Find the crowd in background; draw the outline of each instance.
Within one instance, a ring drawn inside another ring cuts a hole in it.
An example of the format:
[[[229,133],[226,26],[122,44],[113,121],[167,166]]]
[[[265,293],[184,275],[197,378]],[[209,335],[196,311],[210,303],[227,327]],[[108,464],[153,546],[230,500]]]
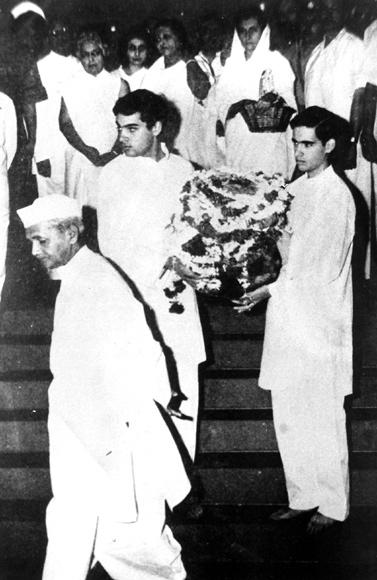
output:
[[[78,26],[64,15],[46,14],[34,3],[22,3],[10,12],[0,11],[0,90],[8,165],[17,140],[17,179],[11,179],[10,204],[16,209],[31,196],[61,193],[77,198],[82,206],[96,206],[95,184],[102,168],[118,154],[116,145],[117,133],[112,110],[117,99],[130,91],[144,88],[165,96],[171,103],[171,121],[163,137],[169,149],[175,149],[196,167],[212,168],[226,165],[236,171],[262,170],[266,173],[280,172],[290,181],[295,167],[289,120],[295,112],[312,105],[322,106],[350,121],[354,132],[354,151],[345,152],[342,169],[349,169],[349,179],[359,188],[370,208],[377,156],[377,148],[374,130],[375,122],[377,71],[374,57],[377,45],[376,6],[374,1],[319,0],[304,2],[300,0],[270,0],[265,2],[249,4],[232,18],[219,14],[205,14],[196,22],[172,19],[158,20],[147,18],[136,27],[128,28],[127,23],[91,22]],[[18,139],[15,134],[14,108],[18,118]]]

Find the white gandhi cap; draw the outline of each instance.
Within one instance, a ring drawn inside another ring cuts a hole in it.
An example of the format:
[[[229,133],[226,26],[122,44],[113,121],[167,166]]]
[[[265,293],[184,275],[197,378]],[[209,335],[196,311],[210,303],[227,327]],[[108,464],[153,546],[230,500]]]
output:
[[[80,207],[76,200],[61,194],[52,194],[41,198],[37,198],[32,204],[21,209],[17,210],[17,212],[24,225],[25,229],[42,222],[57,219],[62,220],[75,217],[81,218],[82,216]]]
[[[25,1],[18,3],[11,11],[11,13],[15,19],[16,19],[23,14],[30,11],[40,15],[42,17],[46,20],[46,18],[44,12],[41,7],[33,2]]]

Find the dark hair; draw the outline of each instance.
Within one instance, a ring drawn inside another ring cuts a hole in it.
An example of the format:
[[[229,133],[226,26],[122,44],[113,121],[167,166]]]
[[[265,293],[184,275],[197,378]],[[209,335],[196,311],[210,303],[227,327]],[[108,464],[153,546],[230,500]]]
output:
[[[255,6],[251,6],[251,7],[240,10],[237,14],[235,20],[235,26],[238,31],[241,22],[252,18],[256,20],[263,31],[267,23],[266,17],[263,11],[259,8]]]
[[[156,122],[161,121],[163,128],[167,120],[169,110],[167,102],[165,98],[150,91],[145,89],[139,89],[128,94],[118,99],[113,109],[114,116],[119,114],[129,116],[139,112],[142,121],[146,123],[148,129],[150,129],[154,126]]]
[[[223,21],[217,14],[205,14],[197,23],[197,41],[198,49],[203,51],[204,53],[209,52],[217,52],[222,49],[225,33]]]
[[[146,61],[147,67],[150,63],[151,51],[151,43],[150,38],[148,32],[143,29],[139,28],[133,28],[128,30],[125,35],[121,39],[119,45],[119,56],[121,64],[128,66],[128,45],[130,41],[136,38],[144,41],[147,49],[147,57]]]
[[[30,27],[38,36],[39,38],[43,40],[47,38],[48,32],[48,25],[46,21],[43,17],[36,13],[32,11],[28,11],[22,14],[17,18],[13,22],[13,33],[17,34],[22,31],[24,26]]]
[[[164,19],[157,22],[154,28],[154,37],[158,29],[162,27],[168,27],[176,37],[183,51],[188,48],[188,39],[186,30],[183,24],[179,20],[171,18],[173,19]]]
[[[329,163],[341,169],[346,169],[352,166],[351,157],[355,145],[351,126],[348,121],[324,108],[316,106],[312,106],[297,114],[292,120],[290,124],[291,128],[304,127],[313,128],[317,137],[324,146],[331,138],[335,140],[336,144],[335,148],[328,156]]]

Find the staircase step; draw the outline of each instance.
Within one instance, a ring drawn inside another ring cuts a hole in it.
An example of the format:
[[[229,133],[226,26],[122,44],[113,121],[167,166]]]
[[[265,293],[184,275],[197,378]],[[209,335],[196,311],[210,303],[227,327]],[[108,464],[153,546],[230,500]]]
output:
[[[230,302],[225,303],[220,300],[212,299],[200,296],[199,299],[201,315],[205,326],[210,328],[213,335],[224,332],[237,334],[241,332],[250,333],[263,333],[265,325],[265,305],[261,305],[249,313],[244,313],[240,314],[236,313]]]
[[[14,453],[30,453],[48,451],[48,437],[46,420],[32,420],[30,421],[0,421],[0,454]]]
[[[53,325],[53,309],[37,309],[33,310],[5,310],[0,316],[0,336],[16,334],[17,335],[47,335],[51,334]]]
[[[0,382],[0,410],[42,409],[46,409],[48,405],[48,398],[47,393],[49,382],[47,381],[22,381],[6,382]]]
[[[41,370],[49,369],[49,345],[42,345],[18,344],[16,345],[0,345],[0,373],[5,373],[10,371]]]
[[[21,465],[15,460],[14,456],[8,458],[11,465],[5,466],[0,455],[0,498],[3,500],[42,500],[47,501],[51,496],[51,487],[47,456],[45,459],[43,467],[29,466],[25,460]]]
[[[4,570],[11,571],[10,566],[15,562],[10,562],[6,565],[6,557],[13,560],[20,560],[33,565],[40,565],[43,561],[47,542],[45,524],[41,522],[26,521],[20,522],[0,521],[0,551],[1,557],[0,562],[2,563],[0,573],[4,573]],[[17,576],[18,580],[29,580],[28,570],[24,568],[24,576]],[[2,575],[1,578],[7,580],[7,576]],[[9,578],[15,578],[10,575]]]
[[[271,409],[244,411],[250,418],[227,418],[236,415],[240,412],[235,410],[234,414],[226,411],[220,420],[209,417],[218,417],[220,411],[205,412],[200,425],[200,451],[204,453],[217,453],[256,451],[277,451],[277,444],[272,419],[266,420],[266,416],[271,416]],[[351,426],[353,451],[377,451],[377,412],[373,409],[375,420],[353,420]]]
[[[240,468],[232,467],[228,468],[204,469],[199,470],[204,490],[204,496],[203,503],[214,505],[219,504],[244,505],[267,504],[287,504],[287,499],[283,469],[279,467],[249,467]],[[377,506],[377,471],[367,469],[353,470],[351,472],[351,506],[364,505]]]
[[[211,344],[214,361],[214,366],[220,368],[246,368],[259,366],[262,354],[263,344],[262,337],[254,334],[241,336],[238,334],[231,337],[227,334],[220,336],[215,336]]]

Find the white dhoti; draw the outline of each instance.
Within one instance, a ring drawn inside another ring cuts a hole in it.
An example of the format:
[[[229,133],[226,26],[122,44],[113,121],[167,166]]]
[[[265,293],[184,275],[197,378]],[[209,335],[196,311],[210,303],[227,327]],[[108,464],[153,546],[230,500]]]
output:
[[[137,489],[137,520],[135,515],[132,521],[121,521],[123,508],[117,507],[123,505],[127,497],[134,498],[127,489],[114,490],[114,486],[105,473],[62,419],[54,414],[49,419],[50,453],[50,466],[52,486],[54,496],[47,509],[46,520],[48,544],[42,580],[85,580],[89,569],[98,561],[114,580],[182,580],[187,577],[181,558],[181,547],[165,524],[165,500],[163,494],[158,491],[150,475],[150,455],[141,453],[133,457],[134,478]]]

